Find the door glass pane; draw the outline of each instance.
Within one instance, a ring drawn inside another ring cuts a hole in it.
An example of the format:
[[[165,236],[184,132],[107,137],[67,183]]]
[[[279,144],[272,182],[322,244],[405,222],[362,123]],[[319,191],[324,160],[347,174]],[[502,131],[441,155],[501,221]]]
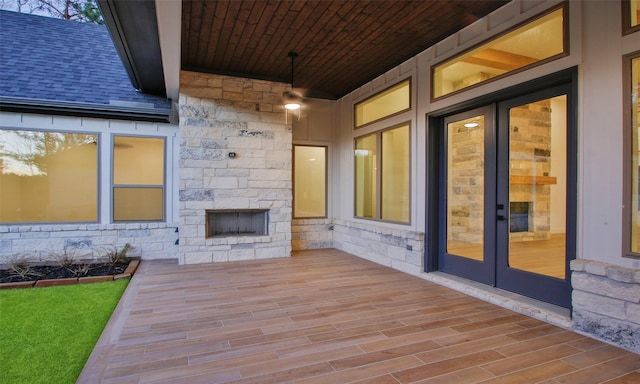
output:
[[[509,267],[563,279],[565,278],[566,196],[567,97],[564,95],[512,108],[509,112],[510,141],[509,148],[510,187],[509,192]]]
[[[481,115],[447,124],[447,253],[478,260],[484,260],[484,170],[485,148],[484,128],[485,122],[484,116]]]

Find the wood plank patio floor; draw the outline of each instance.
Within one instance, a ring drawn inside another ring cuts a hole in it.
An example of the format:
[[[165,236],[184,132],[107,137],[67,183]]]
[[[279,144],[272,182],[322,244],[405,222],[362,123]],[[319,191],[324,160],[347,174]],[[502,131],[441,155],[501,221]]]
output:
[[[297,251],[292,258],[232,262],[219,264],[179,266],[175,261],[143,261],[79,378],[78,383],[323,383],[607,383],[611,384],[640,383],[640,355],[607,344],[482,301],[452,290],[336,250]]]

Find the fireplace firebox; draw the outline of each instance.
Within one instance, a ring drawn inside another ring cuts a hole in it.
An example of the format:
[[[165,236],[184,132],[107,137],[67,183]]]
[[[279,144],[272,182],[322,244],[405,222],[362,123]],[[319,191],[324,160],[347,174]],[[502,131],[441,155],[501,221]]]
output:
[[[510,230],[511,233],[518,232],[526,232],[530,231],[530,210],[531,202],[510,202],[509,218]]]
[[[245,236],[263,236],[268,235],[268,210],[256,209],[246,209],[242,210],[206,210],[206,237]]]

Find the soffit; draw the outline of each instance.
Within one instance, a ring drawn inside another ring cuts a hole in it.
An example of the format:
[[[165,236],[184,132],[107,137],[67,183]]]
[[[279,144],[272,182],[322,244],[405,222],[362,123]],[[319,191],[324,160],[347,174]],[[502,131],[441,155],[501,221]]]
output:
[[[504,0],[478,1],[396,1],[383,0],[363,1],[344,0],[324,1],[293,0],[289,1],[243,0],[195,0],[182,2],[181,67],[187,70],[285,82],[291,82],[291,63],[287,53],[293,51],[299,54],[295,62],[295,87],[310,90],[310,97],[339,98],[379,76],[441,40],[483,17],[508,2]]]

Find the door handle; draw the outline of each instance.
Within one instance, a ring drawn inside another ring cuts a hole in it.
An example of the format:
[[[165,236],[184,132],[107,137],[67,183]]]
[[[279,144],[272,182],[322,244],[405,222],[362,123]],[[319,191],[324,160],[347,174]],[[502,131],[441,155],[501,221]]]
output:
[[[506,219],[507,218],[503,215],[497,215],[497,220],[500,221],[505,221]]]

